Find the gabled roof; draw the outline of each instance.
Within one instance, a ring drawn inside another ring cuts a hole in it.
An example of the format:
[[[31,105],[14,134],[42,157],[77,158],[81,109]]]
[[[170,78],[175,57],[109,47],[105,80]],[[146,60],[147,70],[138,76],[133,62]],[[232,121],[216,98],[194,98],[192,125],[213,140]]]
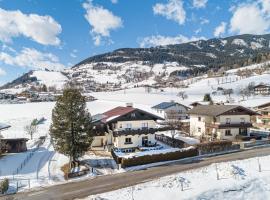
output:
[[[153,117],[154,118],[162,120],[164,119],[151,113],[149,113],[145,111],[141,110],[137,108],[129,107],[124,107],[118,106],[120,107],[117,107],[101,114],[96,115],[92,117],[95,121],[100,121],[104,123],[107,123],[113,120],[115,120],[119,118],[120,117],[132,112],[137,111],[147,114]]]
[[[270,87],[270,85],[261,83],[255,86],[254,87],[254,88],[261,87]]]
[[[152,109],[156,109],[163,110],[176,105],[180,105],[186,108],[188,108],[188,107],[182,104],[175,102],[163,102],[161,103],[156,105],[152,107]]]
[[[257,115],[259,114],[249,109],[242,106],[236,105],[199,105],[188,111],[188,114],[191,114],[204,115],[216,117],[226,113],[233,110],[239,109],[244,110],[247,114],[252,115]]]
[[[118,106],[120,107],[117,107],[108,111],[103,113],[104,117],[103,116],[102,122],[107,122],[111,120],[112,119],[116,119],[114,118],[119,117],[129,113],[135,110],[135,108],[131,107],[124,107]]]
[[[0,123],[0,130],[3,130],[11,127],[11,126],[6,124]]]
[[[270,102],[266,102],[268,103],[261,104],[254,107],[255,110],[259,110],[270,107]]]

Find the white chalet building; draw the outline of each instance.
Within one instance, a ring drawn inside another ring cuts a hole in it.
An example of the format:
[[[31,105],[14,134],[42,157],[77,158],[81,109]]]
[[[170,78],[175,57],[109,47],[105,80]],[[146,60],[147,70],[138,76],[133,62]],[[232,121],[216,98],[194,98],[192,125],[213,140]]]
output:
[[[126,107],[117,107],[104,113],[93,116],[93,120],[92,121],[95,133],[94,139],[92,143],[92,148],[97,147],[101,147],[110,149],[112,147],[120,149],[125,149],[130,150],[139,147],[153,145],[156,143],[155,138],[155,133],[157,129],[156,120],[164,120],[160,117],[155,115],[139,109],[135,108],[134,109],[131,105]]]
[[[258,114],[251,110],[241,106],[233,105],[199,105],[187,112],[190,114],[190,135],[200,138],[204,138],[210,140],[220,139],[221,140],[225,139],[230,140],[234,140],[237,135],[249,136],[250,130],[252,126],[251,120],[251,116]]]
[[[163,116],[163,118],[167,120],[172,119],[179,119],[177,120],[187,119],[188,117],[187,112],[190,108],[182,104],[172,101],[170,102],[163,102],[159,104],[152,107],[152,109]]]

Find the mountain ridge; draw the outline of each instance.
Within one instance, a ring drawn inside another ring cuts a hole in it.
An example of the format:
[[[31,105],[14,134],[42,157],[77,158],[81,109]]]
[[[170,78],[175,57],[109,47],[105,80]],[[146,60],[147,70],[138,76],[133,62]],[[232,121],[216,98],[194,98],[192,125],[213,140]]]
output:
[[[134,87],[140,85],[151,85],[160,82],[165,83],[169,81],[171,76],[175,76],[183,78],[190,76],[194,76],[206,73],[210,71],[215,73],[222,68],[229,69],[237,68],[249,65],[255,63],[259,63],[270,59],[270,34],[260,35],[245,34],[223,38],[216,38],[205,40],[194,41],[186,43],[146,48],[123,48],[114,50],[114,51],[86,58],[72,67],[66,69],[60,73],[68,79],[76,82],[88,91],[99,91],[121,89],[128,87]],[[13,88],[22,85],[31,85],[39,81],[37,77],[36,79],[31,71],[9,83],[3,85],[0,89]]]

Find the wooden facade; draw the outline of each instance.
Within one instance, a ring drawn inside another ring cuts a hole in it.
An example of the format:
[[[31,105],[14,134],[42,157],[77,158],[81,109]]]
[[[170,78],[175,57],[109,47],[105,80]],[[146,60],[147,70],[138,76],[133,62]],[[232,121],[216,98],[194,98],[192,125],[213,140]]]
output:
[[[27,147],[26,142],[29,140],[26,138],[15,138],[13,139],[0,139],[1,147],[1,152],[6,153],[18,153],[27,151]]]

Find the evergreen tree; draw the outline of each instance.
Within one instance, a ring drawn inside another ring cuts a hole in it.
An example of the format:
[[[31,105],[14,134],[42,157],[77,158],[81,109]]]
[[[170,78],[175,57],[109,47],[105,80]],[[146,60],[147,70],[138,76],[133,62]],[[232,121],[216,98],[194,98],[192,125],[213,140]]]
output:
[[[64,89],[63,93],[58,99],[52,113],[52,123],[50,128],[50,132],[54,148],[61,153],[70,157],[70,164],[73,164],[78,161],[79,156],[80,157],[89,149],[92,142],[92,134],[91,119],[90,114],[86,108],[86,101],[84,96],[82,96],[79,90],[73,87],[68,88]]]
[[[43,83],[41,90],[43,92],[47,92],[48,90],[47,91],[47,86],[44,84]]]
[[[204,95],[203,101],[210,102],[212,101],[212,99],[209,93],[208,93]]]

